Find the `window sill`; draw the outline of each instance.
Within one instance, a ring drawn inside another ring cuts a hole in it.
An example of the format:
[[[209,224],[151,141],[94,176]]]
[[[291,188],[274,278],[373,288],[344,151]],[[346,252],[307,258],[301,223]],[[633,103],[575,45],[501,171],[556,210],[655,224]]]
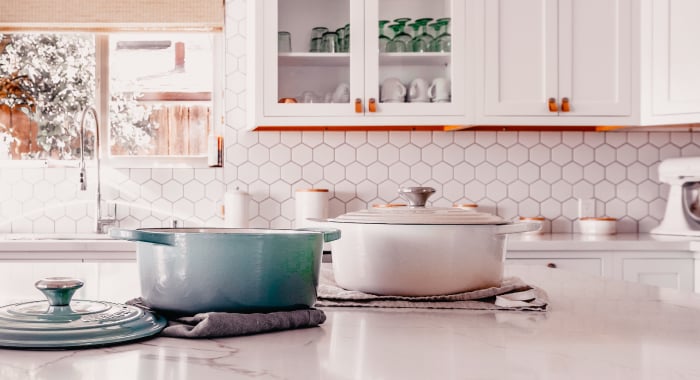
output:
[[[143,156],[139,157],[112,157],[102,160],[102,165],[115,168],[206,168],[210,167],[206,156],[189,157],[183,156],[178,157],[170,156]]]
[[[207,157],[180,157],[160,156],[142,157],[113,157],[101,160],[102,167],[121,168],[209,168]],[[79,168],[79,160],[0,160],[0,168]],[[88,166],[95,166],[94,160],[87,160]]]

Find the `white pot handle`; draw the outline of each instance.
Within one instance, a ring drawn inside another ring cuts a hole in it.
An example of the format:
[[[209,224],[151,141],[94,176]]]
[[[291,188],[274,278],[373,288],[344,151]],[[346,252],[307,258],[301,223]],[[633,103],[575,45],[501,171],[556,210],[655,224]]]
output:
[[[539,230],[541,227],[541,223],[529,222],[517,222],[509,224],[499,225],[498,224],[496,234],[504,235],[507,234],[519,233],[535,231]]]

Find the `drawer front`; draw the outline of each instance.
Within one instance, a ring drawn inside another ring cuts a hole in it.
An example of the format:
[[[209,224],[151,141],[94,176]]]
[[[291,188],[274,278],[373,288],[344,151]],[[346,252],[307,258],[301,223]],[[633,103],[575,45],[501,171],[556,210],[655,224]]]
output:
[[[580,258],[563,259],[539,258],[519,258],[517,259],[507,259],[507,263],[530,265],[537,265],[566,270],[579,273],[583,273],[598,276],[602,276],[602,260],[598,258],[588,258],[584,259]]]

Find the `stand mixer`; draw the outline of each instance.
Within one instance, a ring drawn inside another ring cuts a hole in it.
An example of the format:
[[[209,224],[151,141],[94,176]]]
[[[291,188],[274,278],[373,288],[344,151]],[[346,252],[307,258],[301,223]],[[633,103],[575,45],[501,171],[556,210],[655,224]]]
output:
[[[700,157],[686,157],[663,160],[659,166],[659,181],[670,184],[670,189],[664,217],[660,225],[649,232],[653,234],[693,236],[700,236]]]

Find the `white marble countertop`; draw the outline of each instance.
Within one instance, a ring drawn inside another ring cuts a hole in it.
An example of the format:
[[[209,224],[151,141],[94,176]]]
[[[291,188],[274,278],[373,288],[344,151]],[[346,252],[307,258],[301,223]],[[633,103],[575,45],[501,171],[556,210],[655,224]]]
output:
[[[648,379],[681,379],[700,378],[700,299],[697,295],[533,266],[512,265],[506,271],[546,290],[550,297],[550,309],[544,313],[536,312],[343,308],[325,309],[328,319],[321,327],[223,339],[188,340],[161,338],[106,348],[71,351],[44,351],[0,350],[0,376],[3,380],[20,379],[218,379],[222,378],[291,379]]]
[[[507,245],[508,250],[517,251],[645,251],[696,251],[698,246],[692,244],[700,241],[700,237],[686,236],[659,235],[644,233],[637,234],[629,233],[608,235],[560,234],[515,234],[509,237]]]
[[[134,260],[137,243],[128,241],[111,239],[108,235],[86,234],[0,234],[0,259],[30,259],[34,260],[47,259],[105,259]],[[700,237],[641,234],[592,235],[572,234],[560,234],[522,235],[514,234],[508,238],[507,249],[514,252],[521,251],[603,251],[610,252],[633,251],[667,251],[700,252]]]

